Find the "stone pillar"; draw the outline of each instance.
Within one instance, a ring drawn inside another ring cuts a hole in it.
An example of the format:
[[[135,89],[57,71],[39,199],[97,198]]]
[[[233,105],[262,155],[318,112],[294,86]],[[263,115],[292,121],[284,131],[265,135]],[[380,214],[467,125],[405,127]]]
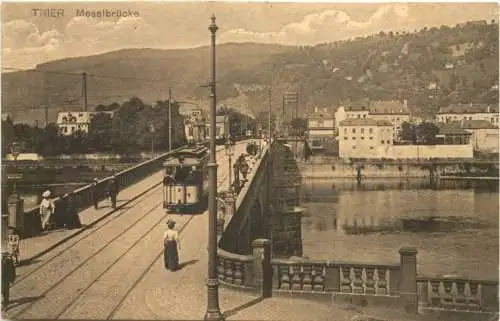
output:
[[[399,287],[400,296],[403,304],[406,311],[410,313],[418,313],[417,283],[416,279],[417,275],[417,249],[413,247],[403,247],[399,250],[400,256],[400,271],[401,271]]]
[[[226,204],[226,219],[230,218],[235,214],[236,208],[236,201],[234,197],[233,197],[229,192],[224,200]]]
[[[253,255],[255,258],[253,268],[253,286],[261,291],[263,297],[271,297],[272,293],[272,268],[270,260],[271,260],[271,241],[268,239],[255,239],[252,243]]]
[[[26,235],[24,228],[24,200],[16,194],[10,196],[8,200],[8,225],[14,227],[18,230],[22,237]]]

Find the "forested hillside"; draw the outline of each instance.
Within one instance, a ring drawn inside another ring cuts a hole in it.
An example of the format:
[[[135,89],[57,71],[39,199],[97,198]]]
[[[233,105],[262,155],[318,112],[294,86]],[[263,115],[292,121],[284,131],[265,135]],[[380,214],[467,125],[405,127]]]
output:
[[[238,102],[236,108],[248,108],[256,114],[267,109],[269,88],[271,83],[273,109],[282,107],[282,94],[287,90],[298,90],[300,114],[305,114],[315,106],[323,107],[364,98],[377,99],[407,99],[411,109],[431,114],[441,106],[456,102],[498,104],[498,23],[493,22],[471,22],[455,26],[417,30],[412,33],[382,33],[368,37],[313,46],[292,47],[260,44],[222,44],[217,47],[217,97],[222,102]],[[208,100],[209,89],[200,86],[207,84],[210,77],[210,51],[208,46],[186,50],[164,50],[140,49],[122,50],[101,55],[60,60],[40,65],[35,72],[17,72],[2,75],[2,109],[26,120],[43,119],[44,111],[41,105],[49,105],[50,119],[54,120],[58,110],[82,108],[81,73],[88,72],[87,85],[90,110],[99,104],[121,103],[134,95],[149,103],[167,99],[170,85],[177,100]],[[72,74],[54,73],[54,71]]]

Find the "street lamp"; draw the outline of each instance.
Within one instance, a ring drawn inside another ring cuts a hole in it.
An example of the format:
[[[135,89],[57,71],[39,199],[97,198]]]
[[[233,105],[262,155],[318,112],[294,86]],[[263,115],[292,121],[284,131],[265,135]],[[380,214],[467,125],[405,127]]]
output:
[[[11,153],[14,158],[15,175],[8,175],[8,179],[11,179],[13,182],[13,188],[12,195],[8,199],[8,225],[12,226],[16,228],[24,234],[24,201],[19,195],[16,184],[17,180],[21,180],[23,176],[18,171],[17,163],[17,159],[20,153],[20,146],[18,142],[13,142],[11,146]]]
[[[228,137],[225,144],[225,153],[227,157],[228,155],[229,178],[228,185],[229,183],[229,188],[228,188],[230,196],[233,196],[232,179],[232,156],[234,155],[235,151],[235,145],[231,138],[231,136],[228,136]]]
[[[217,194],[217,172],[216,151],[216,139],[215,135],[216,129],[216,108],[217,104],[216,95],[216,49],[215,44],[218,27],[215,22],[215,15],[211,15],[212,22],[208,29],[211,31],[212,71],[212,77],[210,85],[212,102],[210,110],[210,157],[207,165],[209,173],[209,199],[208,203],[209,215],[209,235],[208,250],[209,254],[207,288],[207,309],[204,318],[206,320],[224,320],[223,316],[220,310],[219,303],[219,295],[218,291],[219,283],[217,276]]]

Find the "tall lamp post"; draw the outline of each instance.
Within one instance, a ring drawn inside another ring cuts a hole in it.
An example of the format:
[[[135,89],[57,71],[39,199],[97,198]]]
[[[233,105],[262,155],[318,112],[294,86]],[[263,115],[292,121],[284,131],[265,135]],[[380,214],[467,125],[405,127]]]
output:
[[[208,250],[209,254],[207,288],[207,308],[204,319],[207,320],[224,320],[220,310],[218,292],[219,282],[217,276],[216,264],[217,258],[217,232],[216,228],[217,224],[217,173],[216,152],[216,138],[214,134],[216,130],[216,53],[215,49],[216,34],[218,27],[215,22],[215,15],[211,15],[212,22],[208,29],[211,33],[212,67],[212,77],[210,85],[212,102],[210,112],[210,156],[208,165],[209,175],[209,200],[208,204],[209,214],[209,231]]]
[[[226,139],[225,148],[225,153],[227,157],[228,155],[229,178],[228,185],[229,183],[229,188],[228,188],[230,196],[233,196],[232,181],[232,156],[234,155],[235,151],[235,145],[230,136],[229,135],[227,141]]]
[[[22,174],[18,174],[17,159],[20,153],[20,146],[17,142],[13,142],[11,146],[11,154],[13,155],[14,159],[15,174],[11,175],[8,175],[8,179],[11,179],[13,182],[13,188],[12,195],[8,199],[8,225],[12,226],[16,228],[23,234],[24,232],[24,203],[23,199],[19,195],[17,188],[17,181],[22,179]]]

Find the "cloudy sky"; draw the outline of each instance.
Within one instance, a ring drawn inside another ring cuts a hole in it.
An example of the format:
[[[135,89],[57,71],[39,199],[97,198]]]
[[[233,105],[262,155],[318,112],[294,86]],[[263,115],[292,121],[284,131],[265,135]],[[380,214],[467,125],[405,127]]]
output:
[[[355,4],[341,3],[280,3],[268,4],[264,3],[180,2],[78,3],[17,3],[2,4],[2,66],[14,68],[31,68],[42,62],[70,57],[91,55],[126,48],[187,48],[209,44],[209,26],[211,13],[216,13],[219,28],[217,42],[257,42],[293,45],[308,45],[372,34],[381,31],[415,30],[427,26],[453,25],[469,20],[498,19],[498,5],[494,3],[428,3],[410,4],[388,3]],[[79,9],[92,11],[105,10],[128,10],[138,13],[137,17],[117,18],[97,18],[76,16]],[[54,9],[65,12],[62,17],[42,17],[35,9]]]

